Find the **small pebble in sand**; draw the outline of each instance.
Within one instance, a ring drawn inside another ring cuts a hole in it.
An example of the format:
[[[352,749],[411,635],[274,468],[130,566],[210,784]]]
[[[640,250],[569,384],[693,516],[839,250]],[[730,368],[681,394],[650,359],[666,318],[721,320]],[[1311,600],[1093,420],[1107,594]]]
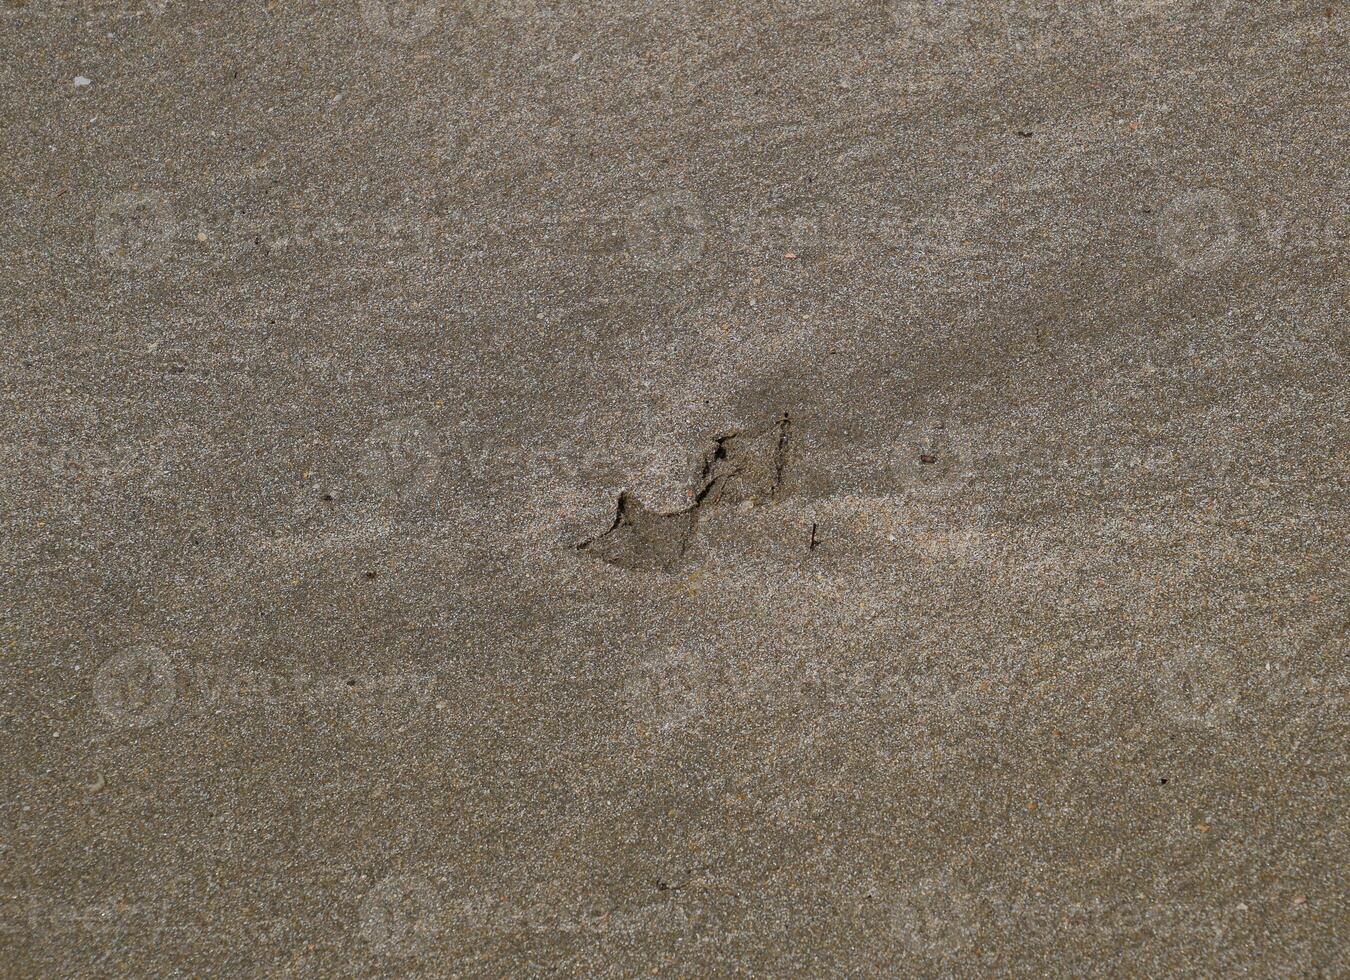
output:
[[[84,76],[76,76],[73,80],[73,85],[76,87],[83,87],[90,86],[92,83],[90,79]]]

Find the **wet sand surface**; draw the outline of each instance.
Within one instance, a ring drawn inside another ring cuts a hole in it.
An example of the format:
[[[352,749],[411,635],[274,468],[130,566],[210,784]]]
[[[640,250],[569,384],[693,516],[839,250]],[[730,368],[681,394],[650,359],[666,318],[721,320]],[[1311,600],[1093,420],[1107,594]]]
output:
[[[1090,3],[760,2],[3,0],[0,101],[7,193],[0,217],[3,755],[0,842],[0,972],[10,976],[1336,976],[1347,958],[1347,60],[1344,4],[1099,0]]]

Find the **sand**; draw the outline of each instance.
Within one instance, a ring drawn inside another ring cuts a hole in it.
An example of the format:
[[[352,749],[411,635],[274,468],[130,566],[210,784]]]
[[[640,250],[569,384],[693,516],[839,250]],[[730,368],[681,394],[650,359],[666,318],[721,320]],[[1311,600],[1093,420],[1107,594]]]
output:
[[[9,192],[0,213],[3,750],[0,855],[0,971],[7,976],[1338,976],[1347,958],[1347,99],[1344,5],[1097,0],[1093,3],[742,2],[8,0],[0,6],[0,104]]]

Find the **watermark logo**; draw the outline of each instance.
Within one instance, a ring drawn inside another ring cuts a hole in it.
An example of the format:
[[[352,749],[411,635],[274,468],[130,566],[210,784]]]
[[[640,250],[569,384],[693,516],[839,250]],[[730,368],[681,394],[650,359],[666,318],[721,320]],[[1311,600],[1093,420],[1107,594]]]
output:
[[[520,21],[538,18],[553,18],[576,13],[571,4],[558,0],[477,0],[475,5],[482,8],[482,13],[509,21]]]
[[[772,664],[761,664],[720,651],[710,654],[683,643],[651,652],[632,667],[622,691],[639,729],[674,735],[694,730],[709,713],[788,713],[797,718],[822,721],[889,707],[902,708],[917,717],[969,714],[982,711],[1007,682],[992,670],[945,675],[913,665],[904,672],[874,661],[859,663],[822,661],[812,656],[798,658],[786,653]]]
[[[363,20],[370,31],[386,41],[403,44],[412,44],[427,36],[437,27],[444,7],[444,0],[359,0],[359,7]]]
[[[706,241],[707,218],[701,205],[693,193],[685,190],[674,190],[651,194],[639,201],[629,216],[627,234],[630,258],[635,265],[647,271],[679,271],[689,268],[702,256]]]
[[[379,956],[407,958],[421,956],[467,932],[480,939],[487,936],[553,935],[565,936],[689,934],[693,928],[693,916],[674,900],[617,909],[598,902],[576,904],[551,898],[546,891],[536,891],[524,898],[501,895],[479,895],[457,898],[422,873],[394,873],[376,884],[363,898],[358,911],[358,935],[361,943]]]
[[[153,936],[156,940],[169,938],[187,928],[171,921],[170,911],[161,904],[131,901],[123,894],[103,896],[91,901],[78,899],[71,901],[56,894],[35,891],[16,895],[10,908],[19,915],[7,921],[0,915],[0,933],[27,933],[35,937],[71,937],[87,943],[119,944],[133,937]]]
[[[1174,721],[1184,726],[1217,729],[1230,725],[1237,716],[1239,687],[1232,663],[1226,663],[1212,651],[1192,650],[1172,658],[1165,665],[1159,681],[1159,702],[1165,713]]]
[[[341,675],[277,674],[251,668],[173,661],[164,651],[145,646],[114,656],[98,670],[93,684],[94,701],[103,717],[119,728],[146,728],[174,716],[185,718],[213,712],[246,712],[290,719],[298,709],[320,719],[344,720],[349,723],[377,727],[406,723],[427,712],[434,701],[435,680],[431,675],[350,673]]]
[[[839,217],[826,206],[808,202],[800,202],[793,204],[750,208],[734,212],[716,221],[717,229],[729,249],[758,256],[766,254],[781,262],[817,256],[830,246],[849,246],[849,230],[841,225]]]
[[[1184,652],[1165,660],[1156,679],[1158,708],[1171,723],[1190,730],[1207,732],[1222,738],[1242,730],[1273,726],[1285,730],[1344,716],[1346,695],[1344,680],[1317,676],[1283,661],[1249,662],[1230,652],[1208,647]]]
[[[95,242],[98,255],[105,263],[124,271],[150,271],[169,260],[178,225],[166,196],[156,190],[120,192],[105,200],[98,210],[95,222]]]
[[[1344,187],[1324,198],[1314,198],[1296,203],[1285,200],[1277,200],[1258,209],[1255,220],[1256,227],[1272,249],[1280,252],[1309,251],[1323,254],[1329,257],[1342,257],[1346,254],[1347,228],[1350,223],[1350,210],[1346,193]]]
[[[154,647],[144,647],[117,655],[103,665],[94,676],[94,700],[103,716],[118,727],[143,728],[159,723],[168,718],[178,698],[178,682],[174,665],[166,653]]]
[[[1002,0],[990,3],[977,3],[972,0],[890,0],[887,4],[891,28],[899,49],[907,54],[981,51],[994,56],[1009,54],[1038,57],[1070,45],[1087,45],[1135,38],[1140,30],[1155,26],[1165,29],[1188,26],[1213,30],[1227,25],[1234,0],[1073,0]]]
[[[67,16],[77,11],[82,20],[95,21],[118,21],[165,15],[171,6],[180,7],[183,0],[35,0],[5,0],[0,6],[0,15]]]
[[[1110,0],[1111,4],[1131,14],[1172,24],[1183,23],[1212,28],[1219,27],[1229,20],[1236,0]]]
[[[975,460],[992,451],[997,435],[985,426],[935,420],[930,422],[907,420],[900,424],[889,443],[883,446],[878,454],[889,482],[898,488],[925,487],[938,487],[949,491],[963,486],[975,473]]]
[[[419,418],[410,418],[381,424],[375,427],[366,439],[363,456],[358,472],[372,487],[404,502],[424,500],[433,491],[441,472],[442,458],[435,432]]]
[[[387,877],[373,887],[363,900],[360,907],[360,936],[373,950],[383,955],[405,957],[423,954],[431,947],[439,930],[440,901],[436,890],[429,880],[418,874],[396,874]]]
[[[962,39],[970,28],[972,17],[970,4],[965,0],[889,0],[890,19],[900,45],[905,51],[918,52],[952,44]]]
[[[70,484],[85,486],[109,483],[123,472],[123,464],[102,447],[72,445],[58,447],[50,462],[51,473],[59,480]]]
[[[438,233],[419,201],[392,191],[377,196],[374,209],[342,201],[321,208],[299,188],[278,182],[267,194],[278,199],[276,206],[260,211],[244,206],[257,192],[261,178],[236,175],[228,187],[211,189],[199,197],[179,196],[172,199],[160,188],[117,192],[101,201],[94,215],[94,251],[98,261],[123,271],[144,272],[164,266],[179,268],[193,266],[244,268],[275,265],[298,253],[323,246],[341,247],[358,243],[366,248],[391,249],[424,245]]]
[[[703,654],[683,644],[650,653],[641,660],[625,688],[625,692],[637,713],[659,731],[669,733],[689,728],[706,712],[713,679],[708,661]]]
[[[1217,189],[1204,189],[1186,192],[1174,198],[1163,208],[1158,220],[1158,240],[1163,251],[1178,268],[1190,274],[1202,274],[1216,271],[1231,259],[1239,244],[1240,231],[1231,201],[1227,194]]]
[[[912,954],[940,959],[966,952],[972,945],[974,928],[978,921],[974,899],[965,889],[945,874],[924,879],[899,892],[890,906],[889,927],[891,938],[906,951]]]

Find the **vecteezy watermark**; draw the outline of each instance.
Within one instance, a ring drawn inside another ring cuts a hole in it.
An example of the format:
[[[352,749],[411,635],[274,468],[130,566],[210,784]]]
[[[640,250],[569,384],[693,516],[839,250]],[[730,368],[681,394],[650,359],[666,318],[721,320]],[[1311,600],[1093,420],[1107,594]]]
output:
[[[1231,21],[1234,0],[993,0],[887,0],[887,13],[896,46],[902,54],[959,55],[975,51],[997,56],[1006,53],[1037,56],[1073,44],[1130,38],[1151,27],[1174,28],[1184,24],[1213,31]]]
[[[941,46],[955,45],[962,41],[972,22],[972,5],[966,0],[887,0],[889,15],[900,48],[916,54]]]
[[[95,242],[98,253],[105,262],[124,271],[148,271],[168,261],[171,255],[178,226],[166,196],[157,189],[118,192],[106,199],[99,208],[95,220]]]
[[[12,1],[0,6],[3,13],[45,16],[77,16],[82,20],[117,20],[161,15],[182,0],[30,0],[26,2]]]
[[[578,13],[577,5],[574,0],[467,0],[466,5],[481,18],[492,18],[513,22],[541,19],[560,18]]]
[[[880,925],[892,942],[897,961],[911,965],[903,975],[917,975],[920,962],[929,966],[922,974],[947,973],[938,964],[968,963],[982,953],[982,935],[1053,935],[1065,941],[1133,934],[1164,934],[1183,942],[1213,943],[1215,938],[1234,928],[1249,927],[1264,901],[1221,903],[1203,893],[1172,897],[1155,891],[1105,890],[1103,894],[1071,897],[1048,890],[1020,885],[1007,889],[996,886],[974,890],[960,882],[953,872],[943,869],[914,884],[893,890],[878,882],[871,890],[883,915]],[[980,972],[967,967],[959,976]]]
[[[1261,205],[1240,209],[1230,194],[1217,188],[1190,189],[1171,198],[1159,212],[1156,231],[1158,244],[1163,254],[1180,270],[1192,276],[1215,272],[1230,262],[1239,251],[1264,243],[1281,254],[1299,251],[1343,257],[1350,232],[1350,214],[1343,185],[1330,195],[1301,199],[1264,194]]]
[[[626,935],[689,934],[695,917],[674,900],[653,902],[636,907],[619,907],[596,901],[584,902],[578,907],[562,902],[555,903],[536,897],[518,901],[505,897],[455,899],[428,874],[414,871],[389,874],[364,895],[357,912],[357,934],[362,945],[380,956],[409,958],[425,955],[439,945],[451,942],[463,931],[479,937],[523,934],[582,935],[621,934]]]
[[[183,462],[173,430],[167,430],[156,438],[105,446],[89,442],[72,442],[50,447],[33,447],[28,464],[34,473],[43,479],[49,479],[66,489],[86,494],[95,489],[134,482],[144,492],[168,484],[175,468]]]
[[[358,0],[361,16],[368,29],[383,40],[401,44],[411,44],[425,37],[438,27],[446,4],[444,0]]]
[[[114,454],[98,446],[74,444],[57,447],[49,461],[49,473],[58,480],[70,484],[87,485],[108,483],[125,472],[125,461],[114,458]]]
[[[441,474],[442,460],[440,441],[433,429],[417,417],[386,422],[376,426],[367,437],[358,472],[375,492],[406,504],[424,502],[434,490]]]
[[[431,675],[395,673],[387,674],[354,673],[333,675],[279,674],[242,667],[196,663],[173,657],[156,647],[142,647],[113,656],[96,672],[93,688],[95,706],[105,721],[116,728],[146,728],[166,721],[213,712],[254,712],[284,717],[288,711],[302,710],[321,716],[332,715],[341,720],[365,724],[404,723],[428,712],[434,701],[435,678]]]
[[[1096,0],[1096,6],[1106,11],[1111,11],[1123,21],[1142,19],[1159,22],[1165,25],[1186,23],[1213,28],[1220,26],[1232,20],[1238,7],[1238,0]]]
[[[144,728],[168,719],[178,699],[177,668],[167,653],[154,647],[143,647],[119,654],[103,664],[94,678],[94,697],[99,710],[107,720],[117,727]]]
[[[725,238],[728,247],[744,251],[776,254],[782,257],[798,258],[822,248],[846,242],[848,237],[838,226],[838,216],[823,204],[803,204],[792,206],[779,206],[751,208],[728,215],[716,230]]]
[[[359,930],[361,938],[378,954],[399,957],[417,956],[427,952],[443,929],[441,922],[442,908],[437,890],[426,877],[415,873],[401,873],[386,877],[373,887],[362,900],[359,912]]]
[[[263,212],[251,212],[238,205],[251,194],[250,182],[261,179],[240,177],[233,192],[214,191],[201,197],[173,196],[161,188],[114,191],[98,204],[94,216],[94,246],[98,261],[125,272],[146,272],[163,267],[246,267],[253,262],[272,264],[309,249],[359,243],[366,248],[421,246],[438,233],[438,226],[415,200],[390,194],[382,201],[333,205],[320,213],[298,190],[289,194],[283,185],[280,200]]]
[[[1233,650],[1210,645],[1184,651],[1164,660],[1155,676],[1156,703],[1166,720],[1184,729],[1207,732],[1221,738],[1235,735],[1238,731],[1273,726],[1286,731],[1303,723],[1342,719],[1348,702],[1345,678],[1323,678],[1279,660],[1252,663]]]
[[[688,934],[692,930],[695,917],[674,901],[658,902],[635,908],[612,908],[597,902],[578,908],[536,900],[517,903],[499,901],[492,904],[478,902],[460,905],[457,911],[459,917],[481,934],[628,935]]]
[[[52,893],[31,891],[17,896],[10,907],[20,914],[16,917],[6,916],[0,922],[0,933],[27,933],[35,937],[75,937],[82,941],[113,944],[132,938],[139,940],[147,934],[162,937],[186,931],[186,926],[170,922],[171,910],[160,904],[134,901],[123,895],[104,896],[93,900],[71,900]]]
[[[1229,727],[1238,716],[1240,688],[1232,663],[1225,663],[1221,654],[1213,650],[1191,650],[1171,658],[1165,666],[1159,679],[1159,702],[1165,713],[1181,725],[1216,729]]]
[[[679,271],[689,268],[702,256],[706,237],[707,217],[696,196],[688,190],[673,190],[650,194],[636,203],[628,219],[627,234],[630,258],[639,268],[651,271]]]
[[[686,729],[694,724],[705,711],[716,680],[713,671],[714,666],[704,654],[689,645],[677,645],[650,652],[637,664],[625,686],[625,694],[644,725],[665,733]]]
[[[1219,189],[1201,189],[1180,194],[1165,205],[1158,218],[1158,240],[1166,256],[1185,273],[1198,274],[1216,271],[1231,259],[1239,244],[1240,230],[1230,197]]]
[[[678,737],[697,730],[701,721],[710,715],[748,711],[818,718],[897,707],[916,717],[978,712],[1003,683],[990,668],[971,673],[937,672],[914,665],[896,667],[872,661],[862,663],[823,660],[811,655],[799,657],[786,654],[767,665],[711,645],[704,647],[688,642],[656,648],[632,665],[623,686],[623,696],[638,732]]]
[[[1257,211],[1256,224],[1262,236],[1272,248],[1282,252],[1308,250],[1343,258],[1350,240],[1350,199],[1343,183],[1330,199],[1318,199],[1302,202],[1298,207],[1280,199],[1268,206],[1262,206]]]
[[[948,874],[926,878],[899,890],[889,904],[889,935],[907,952],[927,958],[939,959],[960,954],[970,949],[974,943],[973,935],[981,919],[974,897]]]
[[[938,419],[927,422],[904,420],[897,428],[889,445],[885,445],[878,455],[890,480],[899,487],[950,490],[960,487],[976,475],[976,461],[993,453],[1001,434],[986,425],[956,423]]]

